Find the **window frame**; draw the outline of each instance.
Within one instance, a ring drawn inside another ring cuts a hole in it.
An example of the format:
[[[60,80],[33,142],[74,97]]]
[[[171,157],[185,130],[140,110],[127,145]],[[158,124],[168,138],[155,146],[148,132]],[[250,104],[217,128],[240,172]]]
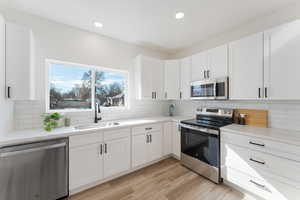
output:
[[[129,72],[124,70],[115,69],[104,67],[97,66],[93,65],[89,65],[76,63],[51,59],[46,59],[45,82],[45,93],[46,113],[60,112],[64,113],[73,112],[88,112],[95,111],[95,75],[96,71],[101,71],[115,73],[119,73],[123,74],[126,78],[124,92],[125,105],[124,106],[116,107],[105,107],[101,106],[101,110],[106,111],[113,111],[128,110],[129,108]],[[86,68],[90,70],[91,70],[92,74],[91,95],[91,101],[92,105],[91,108],[87,109],[50,109],[50,81],[49,83],[50,68],[51,64],[56,64],[71,65]]]

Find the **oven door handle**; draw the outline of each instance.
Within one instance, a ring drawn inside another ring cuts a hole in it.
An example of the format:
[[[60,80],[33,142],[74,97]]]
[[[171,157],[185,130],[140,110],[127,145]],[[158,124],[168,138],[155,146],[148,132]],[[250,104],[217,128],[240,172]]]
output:
[[[181,127],[197,131],[199,131],[210,134],[210,135],[214,135],[218,136],[219,135],[219,131],[217,130],[206,128],[204,128],[196,127],[184,124],[181,123],[180,126]]]

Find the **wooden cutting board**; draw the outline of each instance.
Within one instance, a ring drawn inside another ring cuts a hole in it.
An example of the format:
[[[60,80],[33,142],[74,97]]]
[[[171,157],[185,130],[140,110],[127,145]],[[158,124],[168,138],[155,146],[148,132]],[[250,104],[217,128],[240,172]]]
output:
[[[246,125],[261,127],[267,128],[268,126],[268,111],[266,110],[261,110],[243,109],[235,109],[234,112],[234,116],[238,116],[240,114],[245,114],[246,116]]]

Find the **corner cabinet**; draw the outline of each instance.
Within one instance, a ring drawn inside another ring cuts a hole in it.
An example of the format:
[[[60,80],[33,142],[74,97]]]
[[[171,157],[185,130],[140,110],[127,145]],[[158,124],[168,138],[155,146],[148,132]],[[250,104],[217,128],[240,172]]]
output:
[[[164,89],[165,99],[170,100],[175,100],[180,99],[180,61],[178,60],[167,60],[165,61],[164,74],[165,74],[164,81]]]
[[[229,65],[230,87],[230,99],[236,100],[245,99],[254,100],[263,98],[263,60],[264,62],[263,53],[263,43],[264,38],[263,33],[259,33],[242,39],[237,41],[231,42],[229,45]]]
[[[6,94],[7,98],[14,100],[33,100],[34,98],[34,41],[32,30],[27,27],[11,23],[5,22],[5,55],[6,77]]]
[[[164,98],[163,94],[164,90],[163,91],[164,85],[164,62],[161,60],[141,55],[140,55],[136,58],[135,63],[135,72],[137,99],[154,99],[159,100]]]
[[[191,57],[189,57],[182,59],[180,62],[180,76],[181,74],[180,81],[180,99],[184,100],[188,100],[190,99],[191,91],[190,87],[191,81]]]
[[[300,62],[300,58],[299,54],[300,50],[300,20],[298,20],[293,22],[285,24],[269,30],[265,32],[264,36],[265,48],[265,57],[264,72],[265,88],[264,86],[265,94],[265,98],[276,100],[299,100],[300,98],[299,86]]]

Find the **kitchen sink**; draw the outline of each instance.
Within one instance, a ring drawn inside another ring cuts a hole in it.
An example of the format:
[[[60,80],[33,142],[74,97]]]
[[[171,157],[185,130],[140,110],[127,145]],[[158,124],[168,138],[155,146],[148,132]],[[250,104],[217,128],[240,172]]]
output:
[[[108,127],[112,127],[122,125],[118,122],[100,122],[102,123],[93,124],[83,125],[75,126],[74,128],[78,130],[93,129]]]

